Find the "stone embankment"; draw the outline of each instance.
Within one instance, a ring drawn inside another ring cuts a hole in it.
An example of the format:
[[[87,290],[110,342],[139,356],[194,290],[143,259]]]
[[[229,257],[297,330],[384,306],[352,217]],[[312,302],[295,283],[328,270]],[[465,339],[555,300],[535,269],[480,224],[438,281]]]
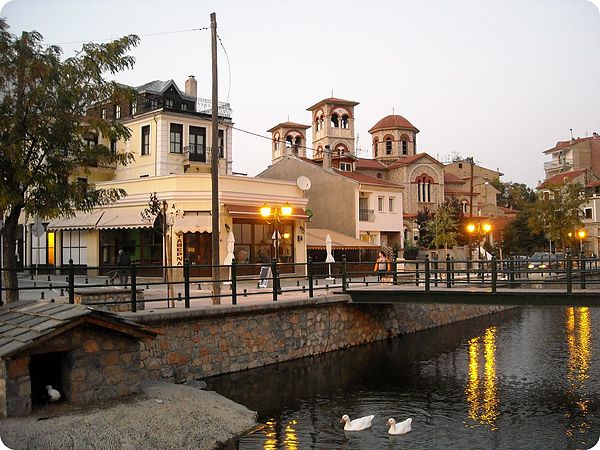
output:
[[[140,355],[141,371],[150,379],[167,379],[179,382],[227,373],[318,354],[426,329],[501,311],[504,307],[494,306],[451,305],[352,305],[347,295],[336,294],[308,299],[235,306],[227,305],[202,309],[149,311],[125,315],[162,333],[156,339],[142,341]]]

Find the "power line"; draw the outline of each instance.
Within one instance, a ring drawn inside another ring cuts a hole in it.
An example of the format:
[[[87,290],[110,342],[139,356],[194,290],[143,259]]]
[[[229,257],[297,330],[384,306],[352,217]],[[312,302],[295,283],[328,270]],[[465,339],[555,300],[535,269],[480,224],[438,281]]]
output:
[[[209,30],[209,27],[201,27],[203,28],[198,28],[179,30],[140,34],[136,35],[139,37],[146,37],[162,35],[181,33],[187,32],[198,31],[202,31]],[[50,44],[43,44],[47,46],[56,45],[64,45],[79,44],[99,42],[109,42],[115,39],[111,37],[109,38],[104,38],[89,40],[75,41],[65,42],[61,42]]]
[[[226,57],[228,69],[228,85],[227,100],[227,104],[229,101],[230,92],[231,86],[231,69],[229,57],[221,39],[220,35],[217,35],[218,40],[223,50]]]

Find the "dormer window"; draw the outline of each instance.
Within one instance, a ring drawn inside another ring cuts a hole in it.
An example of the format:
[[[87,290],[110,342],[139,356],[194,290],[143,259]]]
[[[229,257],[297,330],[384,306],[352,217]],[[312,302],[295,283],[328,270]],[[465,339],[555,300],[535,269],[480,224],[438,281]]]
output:
[[[344,162],[340,162],[340,166],[339,167],[341,171],[345,171],[352,172],[352,164],[350,163]]]
[[[188,109],[188,104],[184,102],[182,102],[181,105],[181,110],[183,111],[187,111]]]
[[[121,109],[120,105],[115,105],[115,108],[114,113],[115,119],[120,119],[121,117]]]
[[[130,111],[132,116],[136,114],[137,114],[137,102],[135,99],[133,102],[132,100],[130,107]]]
[[[165,107],[169,108],[173,108],[174,104],[174,103],[173,99],[165,99]]]

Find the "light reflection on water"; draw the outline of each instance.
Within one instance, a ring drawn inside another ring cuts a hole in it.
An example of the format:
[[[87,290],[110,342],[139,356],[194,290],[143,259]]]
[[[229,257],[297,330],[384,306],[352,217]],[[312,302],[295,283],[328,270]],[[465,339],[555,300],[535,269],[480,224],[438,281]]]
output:
[[[585,308],[525,308],[351,349],[214,378],[207,380],[210,388],[259,412],[259,419],[267,426],[260,431],[225,445],[222,449],[394,449],[398,448],[425,449],[449,448],[484,449],[588,449],[597,441],[600,430],[599,404],[600,363],[593,359],[593,348],[600,346],[600,335],[593,333],[593,323],[600,321],[600,310]],[[353,418],[375,413],[372,429],[359,433],[344,433],[338,418],[345,412]],[[413,431],[405,436],[389,437],[385,423],[390,416],[400,420],[413,417]]]

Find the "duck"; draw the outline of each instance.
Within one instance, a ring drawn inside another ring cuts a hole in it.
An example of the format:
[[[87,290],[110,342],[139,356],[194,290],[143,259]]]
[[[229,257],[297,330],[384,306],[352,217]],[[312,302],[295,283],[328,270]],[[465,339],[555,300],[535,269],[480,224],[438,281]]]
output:
[[[354,420],[350,420],[349,416],[345,414],[342,417],[340,423],[344,423],[344,431],[361,431],[367,429],[371,427],[374,416],[375,415],[371,415],[360,418]]]
[[[411,431],[412,418],[409,418],[401,422],[397,423],[394,418],[390,418],[386,424],[391,428],[388,430],[388,434],[393,435],[398,435],[405,434]]]
[[[48,401],[52,403],[58,401],[61,397],[61,393],[50,385],[46,385],[45,387],[47,391],[48,395]]]

